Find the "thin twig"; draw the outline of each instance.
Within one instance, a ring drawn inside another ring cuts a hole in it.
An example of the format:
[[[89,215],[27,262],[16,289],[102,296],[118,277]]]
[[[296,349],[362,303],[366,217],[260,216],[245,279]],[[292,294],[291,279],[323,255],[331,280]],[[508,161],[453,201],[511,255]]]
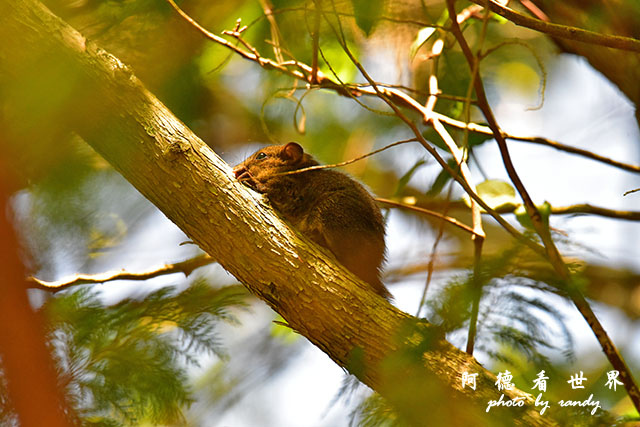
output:
[[[640,52],[640,40],[629,37],[606,35],[574,27],[547,22],[526,16],[498,3],[494,0],[490,0],[488,3],[490,10],[502,16],[515,24],[556,37],[623,50]],[[482,6],[485,0],[469,0]]]
[[[307,172],[315,170],[326,169],[341,167],[354,163],[361,160],[398,145],[404,144],[410,142],[414,142],[419,141],[415,138],[410,138],[392,143],[385,146],[381,148],[367,153],[361,156],[345,161],[338,163],[326,165],[318,165],[285,172],[281,172],[275,175],[281,176],[292,175]]]
[[[609,209],[591,205],[589,204],[577,204],[563,207],[551,207],[551,213],[557,215],[580,214],[589,214],[612,218],[627,220],[638,221],[640,220],[640,211],[626,211]]]
[[[269,22],[274,51],[274,55],[277,61],[281,63],[284,61],[281,48],[282,40],[281,34],[274,15],[273,12],[273,6],[270,0],[260,0],[260,3],[263,10],[264,14]]]
[[[561,151],[564,151],[585,157],[631,172],[640,173],[640,166],[627,164],[596,154],[590,151],[574,147],[545,138],[539,137],[530,137],[513,135],[500,131],[504,138],[519,141],[532,143],[551,147]],[[463,122],[435,112],[433,114],[442,122],[460,129],[467,129],[473,132],[486,135],[494,135],[490,127],[473,123],[466,124]]]
[[[640,221],[640,211],[629,211],[609,209],[584,203],[566,206],[551,206],[549,214],[554,215],[594,215],[624,220],[635,221]],[[509,206],[497,210],[500,214],[514,213],[518,206]],[[451,203],[453,209],[465,210],[469,208],[461,201]],[[438,203],[444,203],[447,201],[441,200],[430,200],[432,206],[438,206]]]
[[[318,83],[317,75],[318,69],[319,43],[320,15],[320,0],[314,0],[315,7],[314,14],[313,30],[311,31],[312,41],[312,62],[311,83],[315,84]]]
[[[35,288],[57,292],[71,286],[89,284],[103,283],[118,280],[147,280],[159,276],[177,273],[182,273],[188,277],[195,269],[216,262],[208,254],[203,254],[184,261],[172,264],[166,264],[161,267],[146,271],[140,272],[132,272],[123,270],[117,271],[109,271],[91,275],[78,274],[71,277],[52,282],[44,281],[34,277],[29,278],[35,284]]]
[[[427,276],[416,314],[416,317],[419,317],[422,309],[425,305],[428,291],[433,276],[437,253],[438,246],[444,235],[444,227],[447,221],[441,220],[438,229],[437,235],[433,243],[427,266]],[[443,216],[447,213],[449,208],[453,186],[449,186],[445,207],[444,206]]]
[[[474,254],[473,273],[470,291],[472,298],[472,303],[467,340],[466,351],[468,354],[473,355],[479,312],[483,284],[481,278],[481,269],[482,249],[485,238],[483,230],[482,232],[482,238],[472,238],[474,245]],[[473,57],[472,74],[467,91],[465,104],[465,122],[470,123],[470,114],[471,100],[474,86],[479,78],[479,66],[482,55],[482,49],[488,28],[489,14],[486,8],[483,17],[483,23],[478,43],[477,54]],[[474,228],[475,231],[478,227],[482,229],[481,213],[477,203],[471,203]],[[464,130],[464,147],[468,150],[468,129]],[[432,119],[435,129],[439,126],[443,127],[437,119]],[[456,21],[458,26],[460,23],[460,15],[458,15]],[[469,6],[464,10],[469,10]]]
[[[634,173],[640,173],[640,166],[623,163],[592,152],[590,151],[566,145],[549,139],[538,137],[530,137],[516,136],[503,133],[506,138],[514,140],[548,146],[559,150],[579,155],[588,158]]]
[[[429,56],[431,65],[431,74],[429,78],[429,94],[425,105],[426,111],[433,112],[438,99],[440,92],[437,74],[439,59],[442,53],[445,41],[443,36],[440,37],[432,44]],[[426,301],[428,290],[432,281],[438,246],[444,234],[444,228],[447,221],[443,219],[439,223],[437,235],[433,242],[429,259],[427,271],[427,275],[416,313],[416,317],[419,317]],[[444,217],[449,209],[451,194],[453,187],[449,185],[449,190],[447,196],[447,202],[443,214]]]
[[[450,150],[460,170],[462,177],[470,187],[475,191],[475,187],[472,183],[471,173],[465,160],[463,151],[459,148],[441,123],[436,118],[432,122],[434,128]],[[484,239],[485,235],[482,225],[481,212],[478,202],[471,198],[471,204],[472,218],[474,234],[474,238]]]
[[[166,0],[178,13],[184,19],[201,32],[203,35],[211,40],[232,50],[244,58],[257,62],[264,68],[275,69],[283,73],[302,80],[307,80],[305,75],[299,71],[289,69],[284,65],[290,65],[292,64],[284,63],[280,64],[267,58],[260,57],[256,52],[254,48],[249,48],[253,52],[249,52],[242,49],[223,38],[212,33],[207,30],[199,24],[187,14],[172,0]],[[239,35],[240,31],[234,31]],[[240,39],[245,45],[248,44]]]
[[[381,203],[388,205],[410,210],[434,217],[442,220],[457,227],[474,236],[478,235],[472,228],[452,217],[447,216],[437,212],[423,208],[418,207],[413,205],[392,200],[381,198],[375,198],[375,200]]]

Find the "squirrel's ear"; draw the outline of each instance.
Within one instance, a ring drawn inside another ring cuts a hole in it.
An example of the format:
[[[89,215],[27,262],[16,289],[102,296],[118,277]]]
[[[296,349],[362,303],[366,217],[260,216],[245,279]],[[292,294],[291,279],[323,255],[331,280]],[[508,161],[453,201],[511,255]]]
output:
[[[304,153],[303,148],[298,144],[294,142],[290,142],[284,146],[282,151],[282,155],[285,159],[290,160],[296,162],[301,159]]]

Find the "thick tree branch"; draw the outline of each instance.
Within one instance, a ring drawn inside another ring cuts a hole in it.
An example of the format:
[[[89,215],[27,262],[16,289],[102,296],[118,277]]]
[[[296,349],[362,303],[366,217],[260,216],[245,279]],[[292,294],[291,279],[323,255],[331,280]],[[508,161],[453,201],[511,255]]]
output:
[[[365,383],[388,398],[412,421],[424,421],[425,414],[456,405],[448,421],[461,425],[478,425],[480,416],[510,417],[516,425],[551,425],[551,413],[541,417],[536,410],[531,396],[518,390],[503,392],[507,398],[522,397],[525,403],[523,408],[503,408],[488,415],[483,411],[489,399],[498,399],[502,393],[494,387],[495,377],[469,356],[447,343],[435,328],[400,311],[369,290],[367,286],[334,262],[331,256],[290,229],[250,190],[236,182],[229,167],[216,154],[170,113],[117,59],[86,40],[34,0],[1,0],[0,7],[3,24],[0,29],[1,84],[24,84],[37,77],[42,84],[56,84],[56,80],[48,81],[48,70],[61,67],[76,77],[66,93],[54,102],[74,104],[74,108],[66,109],[68,124],[161,211],[253,293],[273,307],[289,324],[322,350],[338,364],[351,370]],[[384,364],[389,358],[406,362],[401,351],[407,344],[423,356],[417,364]],[[395,396],[418,378],[422,387],[413,388],[412,408],[405,407]],[[460,378],[463,371],[478,372],[478,390],[462,389]],[[27,72],[38,65],[37,74]]]

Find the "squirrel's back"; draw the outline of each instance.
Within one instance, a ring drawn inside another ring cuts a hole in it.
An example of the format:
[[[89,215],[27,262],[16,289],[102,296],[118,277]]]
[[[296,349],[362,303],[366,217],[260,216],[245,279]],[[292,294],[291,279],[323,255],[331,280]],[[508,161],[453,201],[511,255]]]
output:
[[[363,186],[345,174],[330,169],[321,169],[292,174],[282,174],[319,164],[295,142],[280,146],[270,146],[258,151],[234,168],[234,173],[241,182],[259,192],[266,194],[275,209],[297,229],[320,245],[329,249],[344,266],[370,285],[379,294],[388,299],[392,296],[380,280],[380,268],[385,258],[384,221],[381,212],[372,197]]]

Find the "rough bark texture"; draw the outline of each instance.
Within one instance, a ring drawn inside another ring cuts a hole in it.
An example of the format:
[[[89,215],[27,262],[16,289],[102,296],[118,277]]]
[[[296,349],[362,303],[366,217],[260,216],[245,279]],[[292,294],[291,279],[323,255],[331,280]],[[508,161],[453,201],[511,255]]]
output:
[[[400,311],[368,289],[366,285],[335,263],[329,255],[294,232],[254,193],[234,180],[229,167],[154,97],[121,62],[93,44],[33,0],[0,0],[0,87],[14,87],[9,94],[15,97],[14,107],[19,109],[20,89],[34,85],[57,85],[57,73],[72,74],[75,82],[57,100],[62,122],[81,136],[135,187],[191,238],[256,295],[265,301],[296,330],[321,349],[338,364],[354,373],[365,383],[389,399],[412,425],[487,425],[488,417],[496,424],[537,426],[555,424],[553,413],[538,414],[531,396],[518,390],[505,392],[505,397],[523,396],[527,403],[521,408],[496,408],[488,415],[484,412],[488,401],[499,399],[501,394],[494,386],[495,378],[472,358],[447,343],[434,327]],[[463,371],[479,373],[477,390],[462,389],[460,379]],[[29,124],[16,123],[11,135],[26,143],[31,132]],[[420,364],[409,356],[417,351],[423,356]]]

